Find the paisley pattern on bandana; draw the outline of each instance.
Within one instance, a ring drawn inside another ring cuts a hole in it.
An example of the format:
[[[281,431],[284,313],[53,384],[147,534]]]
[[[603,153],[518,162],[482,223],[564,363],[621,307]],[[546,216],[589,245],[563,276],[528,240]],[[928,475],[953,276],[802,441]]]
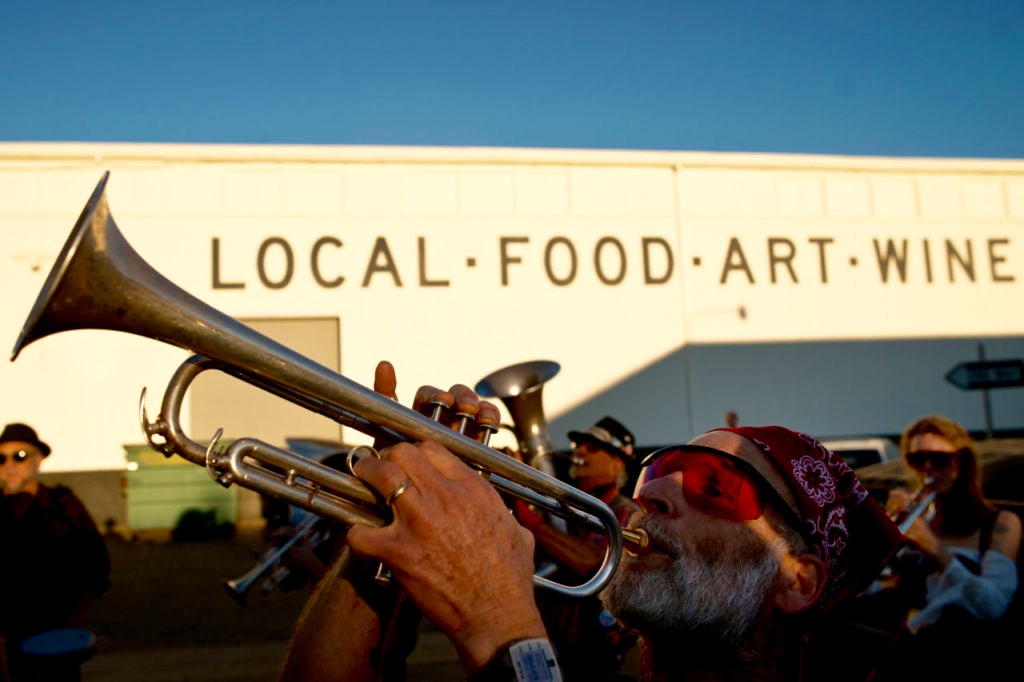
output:
[[[800,483],[807,494],[821,507],[834,501],[835,497],[834,493],[835,481],[829,474],[823,462],[815,461],[811,456],[805,456],[793,462],[793,473],[796,480]]]
[[[874,580],[890,557],[904,542],[903,536],[842,458],[808,435],[777,426],[721,428],[716,430],[733,432],[751,441],[775,466],[785,479],[795,499],[805,525],[800,530],[809,543],[809,548],[826,566],[828,580],[820,608],[825,611],[847,597],[858,593]]]

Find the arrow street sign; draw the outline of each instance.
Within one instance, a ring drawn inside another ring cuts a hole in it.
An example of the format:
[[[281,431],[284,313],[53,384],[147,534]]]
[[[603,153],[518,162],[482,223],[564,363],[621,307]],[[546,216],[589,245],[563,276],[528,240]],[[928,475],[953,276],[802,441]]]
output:
[[[963,390],[972,390],[1024,386],[1024,359],[984,361],[960,363],[948,372],[945,377],[946,381]]]

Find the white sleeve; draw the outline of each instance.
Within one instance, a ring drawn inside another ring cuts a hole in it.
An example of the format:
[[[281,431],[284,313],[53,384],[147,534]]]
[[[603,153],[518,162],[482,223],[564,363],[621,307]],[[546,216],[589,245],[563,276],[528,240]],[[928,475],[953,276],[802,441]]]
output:
[[[982,560],[981,575],[972,574],[959,560],[954,558],[942,573],[928,577],[927,605],[908,620],[908,628],[916,633],[920,628],[938,621],[943,608],[952,605],[960,606],[978,619],[989,620],[998,618],[1006,612],[1018,586],[1018,576],[1015,562],[1003,553],[994,550],[986,552]]]

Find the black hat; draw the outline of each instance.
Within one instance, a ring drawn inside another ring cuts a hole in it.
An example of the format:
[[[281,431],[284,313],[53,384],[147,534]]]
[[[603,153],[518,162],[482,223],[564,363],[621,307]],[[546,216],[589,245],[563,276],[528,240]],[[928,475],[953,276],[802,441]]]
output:
[[[606,416],[593,425],[582,431],[569,431],[568,436],[574,445],[586,440],[593,442],[622,459],[627,463],[632,463],[634,459],[634,449],[635,437],[624,425],[610,416]]]
[[[13,423],[5,426],[3,431],[0,435],[0,443],[17,441],[31,444],[35,446],[44,457],[49,455],[51,451],[50,446],[39,439],[34,429],[22,423]]]

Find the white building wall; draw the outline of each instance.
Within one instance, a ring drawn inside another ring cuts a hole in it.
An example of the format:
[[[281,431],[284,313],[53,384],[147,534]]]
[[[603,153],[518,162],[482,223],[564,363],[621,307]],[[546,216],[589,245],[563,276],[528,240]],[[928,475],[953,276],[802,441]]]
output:
[[[79,144],[0,144],[0,223],[4,235],[0,337],[12,344],[70,228],[104,169],[112,172],[107,191],[112,213],[127,241],[160,273],[230,317],[340,317],[342,373],[368,386],[378,359],[394,361],[405,400],[419,384],[473,383],[495,369],[524,360],[553,359],[563,368],[543,391],[554,437],[608,413],[625,415],[644,444],[677,441],[715,424],[723,410],[742,404],[741,416],[775,418],[791,425],[808,413],[800,400],[787,400],[774,377],[790,354],[753,355],[768,381],[740,382],[723,366],[684,350],[758,344],[934,339],[1021,338],[1024,323],[1016,313],[1024,279],[1024,162],[879,159],[761,155],[534,150]],[[0,409],[8,419],[28,421],[47,434],[69,469],[120,468],[119,445],[140,440],[136,406],[141,388],[148,385],[153,412],[171,372],[188,353],[153,341],[110,332],[80,331],[42,339],[24,350],[16,363],[0,364]],[[874,246],[892,241],[908,253],[904,275],[882,275]],[[838,405],[803,427],[821,434],[848,432]],[[892,428],[884,403],[877,403],[856,419],[856,429]],[[958,264],[948,272],[944,241],[973,256],[973,278]],[[796,378],[792,392],[804,399],[817,384]]]

